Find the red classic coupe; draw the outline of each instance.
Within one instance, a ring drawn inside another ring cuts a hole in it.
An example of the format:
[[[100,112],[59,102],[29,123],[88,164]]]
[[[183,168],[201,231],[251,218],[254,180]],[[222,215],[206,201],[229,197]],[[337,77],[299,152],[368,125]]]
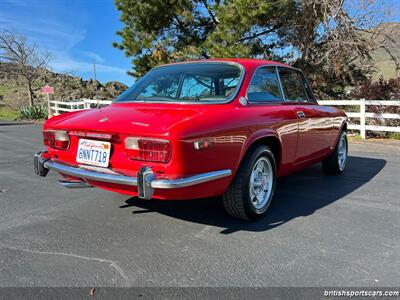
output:
[[[324,170],[330,174],[339,174],[345,169],[348,145],[346,136],[347,116],[338,108],[318,105],[310,87],[301,71],[287,65],[271,61],[248,59],[217,59],[171,64],[154,68],[123,93],[109,107],[66,113],[49,119],[43,126],[44,143],[48,150],[36,153],[34,160],[36,174],[45,177],[50,169],[62,175],[61,185],[69,188],[96,187],[145,199],[191,199],[223,195],[223,202],[228,214],[246,220],[254,220],[265,214],[272,200],[277,178],[321,161]]]

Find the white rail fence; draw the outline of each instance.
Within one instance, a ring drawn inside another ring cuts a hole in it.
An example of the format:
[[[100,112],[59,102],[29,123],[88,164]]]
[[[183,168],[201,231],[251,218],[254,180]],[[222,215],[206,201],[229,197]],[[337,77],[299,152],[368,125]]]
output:
[[[113,101],[109,100],[103,100],[83,99],[79,99],[79,101],[50,101],[50,106],[51,114],[54,116],[61,114],[65,112],[71,112],[81,110],[89,109],[95,107],[101,107],[109,105]]]
[[[355,130],[359,130],[362,138],[365,139],[366,137],[366,131],[396,132],[400,132],[400,126],[391,126],[369,125],[367,124],[366,120],[371,118],[374,119],[383,119],[400,120],[400,114],[386,113],[380,113],[368,112],[368,106],[391,106],[400,107],[400,100],[368,100],[362,99],[358,100],[322,100],[317,102],[322,105],[341,106],[359,106],[359,112],[349,112],[345,111],[349,118],[360,118],[360,124],[348,123],[348,129]]]
[[[368,100],[363,99],[359,100],[321,100],[317,102],[322,105],[341,106],[354,106],[359,107],[358,112],[346,112],[347,116],[351,118],[360,118],[360,124],[348,123],[348,129],[360,131],[361,138],[365,139],[366,135],[366,131],[397,132],[400,132],[400,126],[390,126],[368,125],[366,121],[368,119],[383,119],[400,120],[400,114],[388,113],[380,113],[368,112],[368,106],[391,106],[400,107],[400,100]],[[58,115],[62,113],[93,108],[91,107],[106,106],[108,105],[113,101],[107,100],[80,99],[79,101],[72,101],[68,102],[62,101],[50,101],[50,108],[52,112],[52,115]]]

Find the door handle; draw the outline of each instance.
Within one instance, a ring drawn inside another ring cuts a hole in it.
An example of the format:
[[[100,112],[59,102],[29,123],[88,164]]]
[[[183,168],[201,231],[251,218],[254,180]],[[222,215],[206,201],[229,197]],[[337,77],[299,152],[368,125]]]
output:
[[[305,117],[305,113],[303,111],[299,111],[298,110],[297,115],[299,118],[304,119]]]

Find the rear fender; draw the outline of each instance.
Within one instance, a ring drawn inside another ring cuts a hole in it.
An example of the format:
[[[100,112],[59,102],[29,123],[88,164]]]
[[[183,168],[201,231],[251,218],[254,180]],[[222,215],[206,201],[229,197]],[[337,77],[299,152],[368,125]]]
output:
[[[243,159],[251,147],[262,141],[262,139],[271,138],[273,138],[279,142],[279,151],[277,159],[277,164],[279,167],[280,161],[281,156],[282,158],[282,143],[280,138],[276,132],[274,130],[270,129],[262,129],[252,134],[246,141],[241,150],[240,157],[234,171],[235,175]]]

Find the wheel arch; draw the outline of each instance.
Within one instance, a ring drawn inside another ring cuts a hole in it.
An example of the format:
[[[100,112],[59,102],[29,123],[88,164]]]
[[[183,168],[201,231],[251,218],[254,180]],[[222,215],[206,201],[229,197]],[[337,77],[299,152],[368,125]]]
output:
[[[281,141],[277,135],[273,133],[269,133],[267,134],[258,136],[253,138],[248,142],[245,145],[242,150],[241,156],[238,165],[237,163],[236,172],[246,155],[253,149],[259,146],[264,145],[270,147],[274,155],[276,162],[277,173],[279,171],[279,167],[281,162],[282,154],[282,145]]]
[[[337,135],[335,138],[334,142],[334,146],[333,146],[334,148],[337,144],[339,140],[339,138],[341,134],[343,131],[347,132],[348,124],[347,124],[348,122],[347,121],[343,121],[343,123],[341,125]]]
[[[341,126],[340,132],[345,131],[347,132],[348,126],[348,125],[347,121],[344,121]]]

